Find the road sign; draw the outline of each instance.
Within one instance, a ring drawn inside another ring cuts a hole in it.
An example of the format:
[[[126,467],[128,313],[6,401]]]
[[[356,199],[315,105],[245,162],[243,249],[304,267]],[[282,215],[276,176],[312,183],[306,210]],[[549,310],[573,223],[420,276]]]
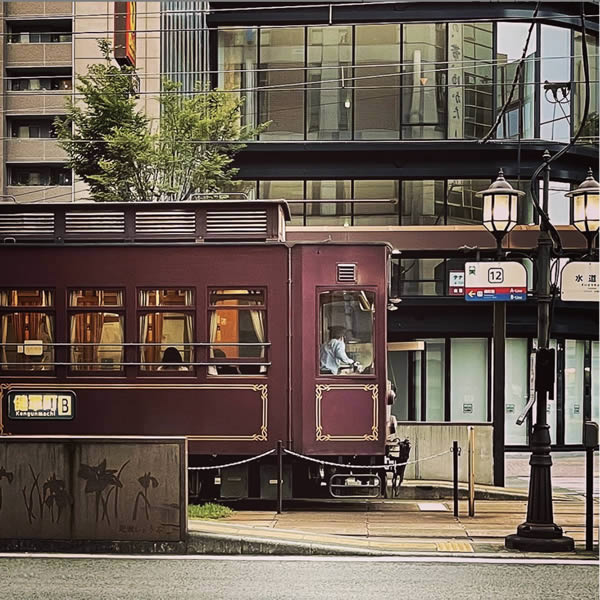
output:
[[[465,276],[463,270],[459,271],[451,270],[453,271],[449,271],[448,278],[448,291],[450,296],[463,296],[465,292],[464,291],[465,282],[464,278]]]
[[[523,265],[517,262],[506,261],[508,262],[473,262],[465,263],[465,300],[474,302],[525,301],[527,296],[527,273]]]
[[[592,262],[574,261],[568,263],[563,269],[561,273],[561,300],[568,301],[598,302],[600,300],[599,281],[599,266],[597,262]]]

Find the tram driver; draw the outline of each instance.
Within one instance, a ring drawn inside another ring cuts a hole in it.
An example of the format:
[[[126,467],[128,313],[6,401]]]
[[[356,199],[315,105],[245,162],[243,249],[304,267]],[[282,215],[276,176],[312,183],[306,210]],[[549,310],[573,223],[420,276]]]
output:
[[[362,366],[346,354],[345,337],[345,328],[340,326],[333,326],[329,328],[330,334],[330,339],[320,347],[320,373],[337,375],[348,369],[353,368],[355,371],[362,372]]]

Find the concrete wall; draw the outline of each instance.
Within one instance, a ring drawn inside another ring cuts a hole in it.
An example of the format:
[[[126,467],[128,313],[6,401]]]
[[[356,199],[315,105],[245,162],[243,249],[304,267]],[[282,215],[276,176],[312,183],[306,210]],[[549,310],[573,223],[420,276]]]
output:
[[[186,444],[184,438],[78,438],[31,436],[8,436],[0,438],[0,539],[148,541],[179,541],[185,539],[187,528]]]
[[[459,481],[466,482],[468,478],[468,425],[474,426],[475,432],[475,483],[493,485],[493,455],[492,448],[493,428],[492,424],[484,424],[433,423],[399,422],[397,427],[398,435],[401,439],[408,438],[411,444],[410,460],[417,460],[449,450],[452,446],[452,441],[457,440],[462,451],[459,460]],[[452,459],[451,453],[442,456],[414,464],[407,465],[405,473],[405,479],[452,481],[453,474]]]

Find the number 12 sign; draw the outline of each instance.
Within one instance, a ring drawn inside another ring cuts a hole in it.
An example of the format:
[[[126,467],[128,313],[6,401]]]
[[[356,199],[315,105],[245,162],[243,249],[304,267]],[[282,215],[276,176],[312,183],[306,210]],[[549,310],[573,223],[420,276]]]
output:
[[[505,262],[471,262],[465,263],[465,300],[474,302],[525,301],[527,297],[527,272],[522,264],[512,261]]]

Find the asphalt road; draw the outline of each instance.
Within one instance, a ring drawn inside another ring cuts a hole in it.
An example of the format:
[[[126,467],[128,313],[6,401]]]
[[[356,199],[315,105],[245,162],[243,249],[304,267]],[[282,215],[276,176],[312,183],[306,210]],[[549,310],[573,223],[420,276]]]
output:
[[[339,600],[403,599],[420,600],[478,600],[482,599],[533,600],[563,599],[584,600],[598,598],[598,564],[549,564],[539,563],[519,564],[512,561],[490,563],[474,562],[421,562],[429,559],[407,561],[372,559],[346,559],[338,557],[311,560],[304,558],[287,560],[256,557],[227,559],[185,558],[39,558],[0,558],[0,600],[66,599],[123,600],[193,599],[228,600],[311,600],[316,599]]]

